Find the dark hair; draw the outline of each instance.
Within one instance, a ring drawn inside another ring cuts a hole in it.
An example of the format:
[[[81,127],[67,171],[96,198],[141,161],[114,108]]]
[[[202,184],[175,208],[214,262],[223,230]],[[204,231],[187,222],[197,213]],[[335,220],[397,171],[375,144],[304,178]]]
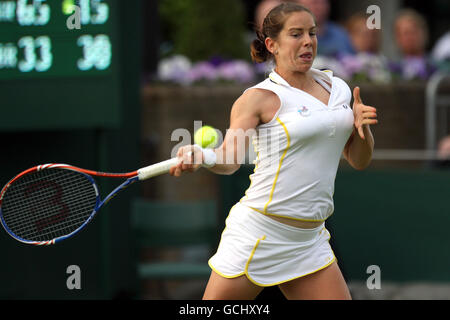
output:
[[[288,15],[294,12],[307,12],[314,17],[310,10],[303,6],[293,3],[283,3],[271,9],[264,20],[261,30],[256,29],[255,31],[257,38],[253,40],[250,46],[251,52],[251,57],[253,61],[258,63],[266,61],[272,58],[272,54],[266,49],[265,40],[268,37],[276,39],[283,28]]]

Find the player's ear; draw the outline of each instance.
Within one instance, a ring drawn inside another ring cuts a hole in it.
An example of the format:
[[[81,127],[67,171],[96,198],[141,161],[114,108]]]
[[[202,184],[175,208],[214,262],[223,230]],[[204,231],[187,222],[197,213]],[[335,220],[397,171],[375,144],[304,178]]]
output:
[[[273,55],[275,55],[276,54],[278,45],[276,41],[269,37],[268,36],[265,40],[265,44],[268,51]]]

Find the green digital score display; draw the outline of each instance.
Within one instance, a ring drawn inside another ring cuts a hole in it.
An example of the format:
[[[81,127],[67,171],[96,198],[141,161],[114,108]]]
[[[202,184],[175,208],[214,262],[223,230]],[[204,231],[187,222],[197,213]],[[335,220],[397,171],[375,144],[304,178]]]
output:
[[[119,124],[118,102],[120,97],[118,68],[119,58],[118,47],[119,13],[118,0],[0,0],[0,130],[43,129],[93,127],[110,127]]]

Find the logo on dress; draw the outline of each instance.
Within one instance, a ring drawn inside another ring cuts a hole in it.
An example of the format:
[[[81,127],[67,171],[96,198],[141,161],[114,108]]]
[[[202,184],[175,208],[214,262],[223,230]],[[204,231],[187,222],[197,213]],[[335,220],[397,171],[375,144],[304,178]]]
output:
[[[297,110],[300,115],[305,117],[310,115],[311,113],[311,112],[306,106],[302,106],[297,108],[299,109]]]
[[[350,107],[346,104],[344,104],[343,107],[344,109],[348,109]]]

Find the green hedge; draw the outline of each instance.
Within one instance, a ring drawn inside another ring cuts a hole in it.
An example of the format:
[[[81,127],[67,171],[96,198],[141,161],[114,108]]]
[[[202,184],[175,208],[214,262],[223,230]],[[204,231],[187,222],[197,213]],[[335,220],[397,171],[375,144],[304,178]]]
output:
[[[181,54],[186,56],[193,61],[207,60],[215,56],[232,59],[249,59],[249,49],[245,40],[246,31],[245,10],[240,0],[213,1],[209,0],[160,0],[158,9],[161,22],[161,27],[165,50],[163,50],[162,55]]]

